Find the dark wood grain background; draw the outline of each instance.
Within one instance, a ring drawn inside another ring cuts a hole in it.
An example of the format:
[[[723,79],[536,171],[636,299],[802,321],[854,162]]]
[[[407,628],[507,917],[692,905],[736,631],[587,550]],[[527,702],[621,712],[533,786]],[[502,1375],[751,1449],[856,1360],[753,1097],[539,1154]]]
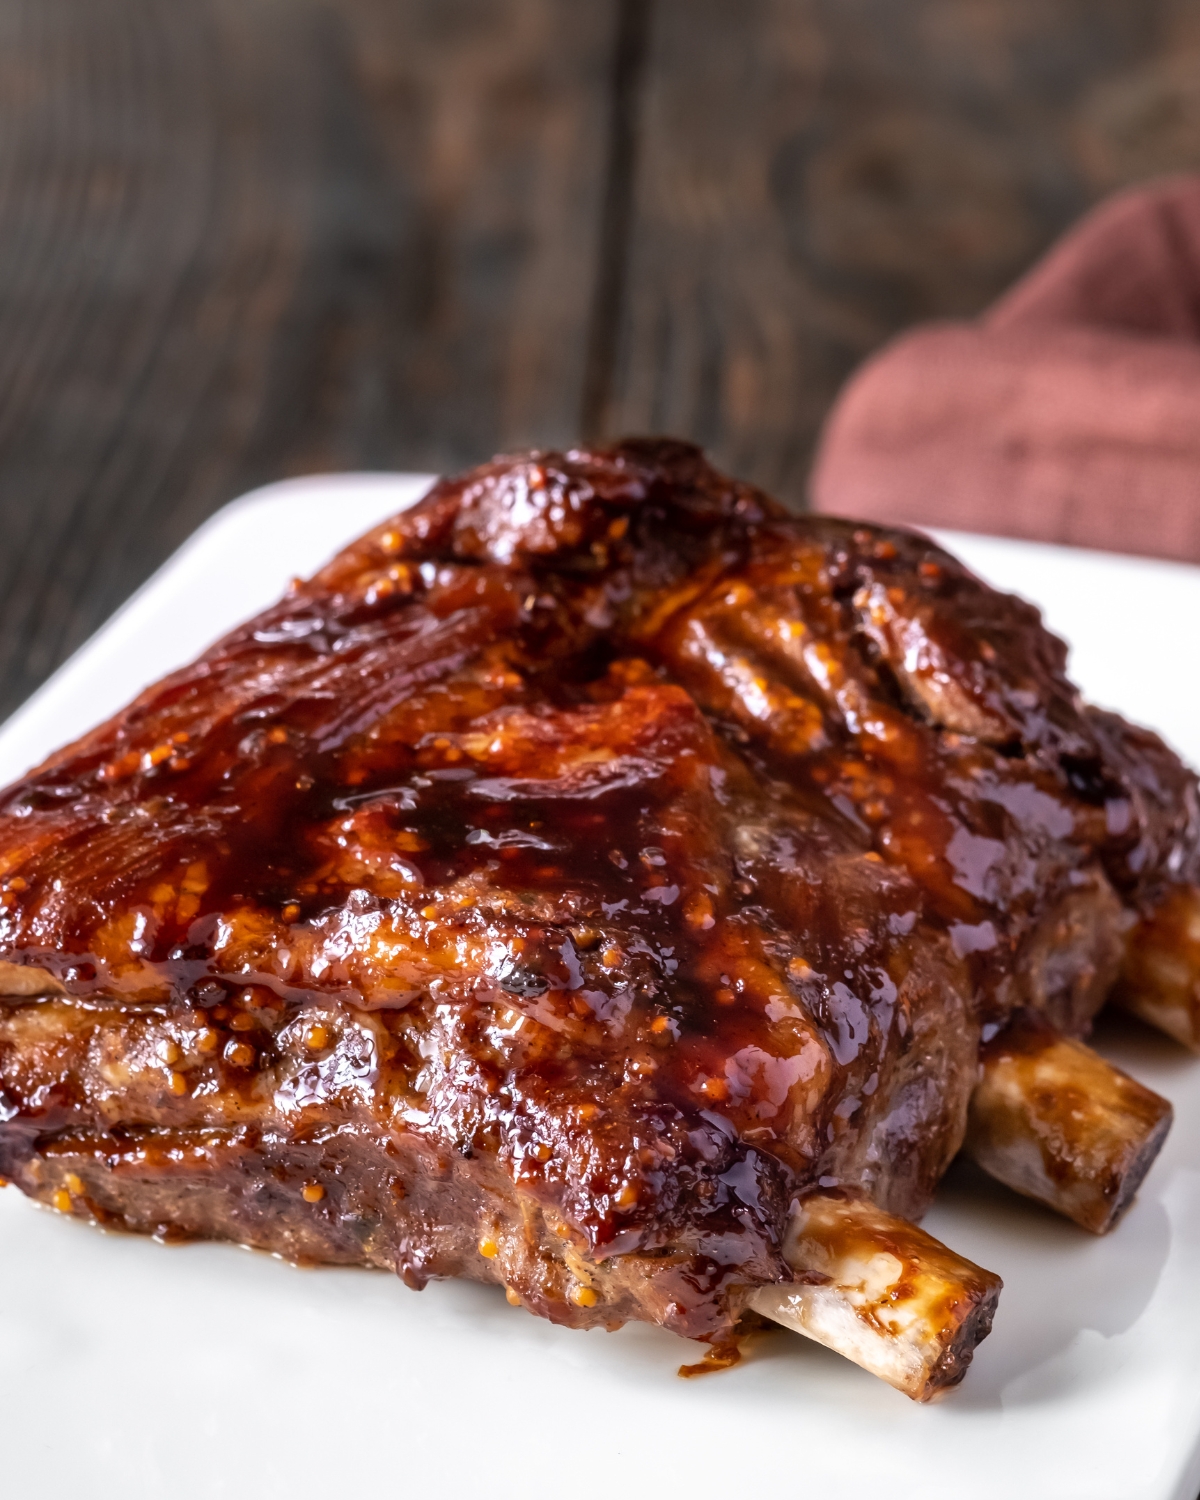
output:
[[[722,462],[800,504],[815,433],[838,384],[863,355],[910,321],[977,311],[1086,206],[1114,186],[1200,162],[1200,3],[1192,0],[181,0],[0,0],[0,715],[13,708],[212,511],[249,485],[312,469],[461,467],[502,449],[661,428],[702,440]]]

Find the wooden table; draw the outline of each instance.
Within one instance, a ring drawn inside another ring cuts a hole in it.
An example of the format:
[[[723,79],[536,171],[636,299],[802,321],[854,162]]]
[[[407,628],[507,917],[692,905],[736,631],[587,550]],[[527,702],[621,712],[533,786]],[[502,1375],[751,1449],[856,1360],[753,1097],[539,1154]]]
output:
[[[723,463],[798,502],[820,417],[847,371],[892,332],[915,319],[975,312],[1104,190],[1200,157],[1200,4],[1192,0],[315,0],[0,0],[0,714],[16,706],[208,513],[251,484],[311,469],[464,466],[500,449],[661,428],[702,440]]]

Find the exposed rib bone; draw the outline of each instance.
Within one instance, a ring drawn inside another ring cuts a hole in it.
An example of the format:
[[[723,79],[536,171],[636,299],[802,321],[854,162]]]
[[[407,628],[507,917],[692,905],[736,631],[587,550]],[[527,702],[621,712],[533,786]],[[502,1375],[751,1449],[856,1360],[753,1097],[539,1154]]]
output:
[[[1124,966],[1113,995],[1114,1002],[1192,1049],[1200,1053],[1200,889],[1194,886],[1176,887],[1157,910],[1140,922],[1129,935]]]
[[[920,1229],[864,1200],[832,1195],[814,1195],[796,1205],[785,1248],[786,1259],[806,1281],[758,1289],[749,1303],[754,1310],[836,1351],[915,1399],[923,1401],[962,1380],[976,1346],[989,1333],[1002,1283],[1000,1278],[958,1256]]]
[[[1063,1037],[1032,1012],[1023,1012],[981,1050],[982,1077],[971,1098],[966,1150],[986,1171],[1020,1193],[1045,1203],[1095,1233],[1107,1232],[1127,1208],[1164,1141],[1172,1120],[1171,1105],[1080,1043]]]

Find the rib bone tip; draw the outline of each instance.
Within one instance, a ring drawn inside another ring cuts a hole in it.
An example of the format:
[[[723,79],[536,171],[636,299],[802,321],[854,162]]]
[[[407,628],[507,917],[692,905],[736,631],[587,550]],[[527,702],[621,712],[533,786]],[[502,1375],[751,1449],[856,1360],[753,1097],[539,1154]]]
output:
[[[988,1173],[1020,1193],[1045,1204],[1099,1235],[1111,1229],[1129,1206],[1166,1138],[1174,1116],[1169,1102],[1112,1065],[1083,1044],[1060,1035],[1033,1013],[1021,1013],[983,1049],[981,1079],[972,1097],[965,1149]]]
[[[749,1304],[755,1311],[831,1348],[918,1401],[926,1401],[963,1379],[976,1346],[989,1333],[1002,1283],[1000,1278],[960,1257],[913,1224],[889,1214],[864,1199],[819,1193],[796,1204],[784,1254],[804,1280],[757,1290]]]

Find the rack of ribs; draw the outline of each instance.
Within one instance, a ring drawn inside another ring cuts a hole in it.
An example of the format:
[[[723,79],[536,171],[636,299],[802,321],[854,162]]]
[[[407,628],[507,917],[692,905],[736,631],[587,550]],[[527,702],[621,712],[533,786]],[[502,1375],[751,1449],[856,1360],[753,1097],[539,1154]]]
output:
[[[452,480],[346,549],[321,572],[0,795],[0,1172],[41,1203],[102,1225],[172,1237],[223,1237],[301,1261],[390,1268],[412,1288],[449,1275],[497,1283],[530,1311],[575,1328],[643,1320],[712,1344],[716,1364],[757,1315],[817,1337],[921,1400],[959,1379],[990,1324],[1001,1284],[915,1227],[962,1143],[988,1171],[1099,1233],[1133,1196],[1170,1123],[1170,1106],[1093,1054],[1080,1040],[1109,994],[1187,1043],[1200,1044],[1200,816],[1195,778],[1156,737],[1085,705],[1064,674],[1066,651],[1028,604],[993,591],[921,535],[791,514],[680,443],[637,439],[607,449],[505,457]]]

